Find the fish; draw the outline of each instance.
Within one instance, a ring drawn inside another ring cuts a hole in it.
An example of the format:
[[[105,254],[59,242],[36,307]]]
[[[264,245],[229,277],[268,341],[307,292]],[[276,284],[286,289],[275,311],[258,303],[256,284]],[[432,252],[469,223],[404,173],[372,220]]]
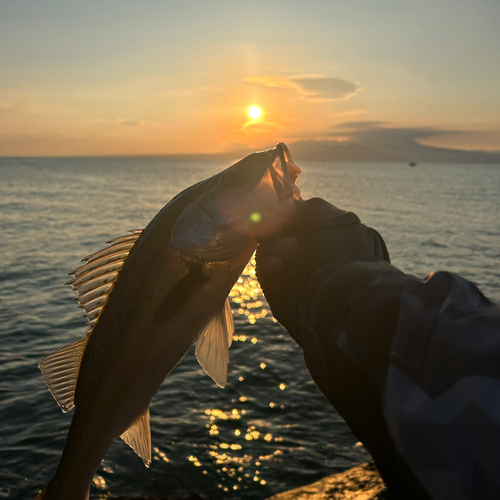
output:
[[[276,233],[295,216],[294,200],[300,198],[300,192],[295,183],[301,171],[293,162],[288,148],[282,142],[274,148],[251,154],[221,172],[182,191],[160,210],[144,230],[135,229],[124,235],[108,241],[109,246],[82,259],[85,263],[70,273],[74,277],[68,282],[78,294],[77,300],[88,320],[88,331],[84,337],[44,358],[39,366],[47,386],[63,412],[75,411],[56,473],[35,500],[83,500],[89,498],[91,481],[109,447],[119,436],[137,453],[147,467],[151,461],[150,403],[162,383],[196,340],[195,356],[203,369],[221,388],[226,385],[230,346],[234,330],[228,295],[257,247],[256,239]]]

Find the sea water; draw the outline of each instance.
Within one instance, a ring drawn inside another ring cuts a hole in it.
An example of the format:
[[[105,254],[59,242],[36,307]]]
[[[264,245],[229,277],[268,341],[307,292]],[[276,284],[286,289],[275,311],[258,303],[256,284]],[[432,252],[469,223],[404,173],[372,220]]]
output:
[[[229,162],[175,161],[161,158],[93,159],[0,159],[0,498],[31,499],[56,470],[72,415],[62,413],[46,388],[36,363],[46,355],[82,337],[86,329],[82,313],[70,299],[76,294],[63,285],[69,271],[77,267],[81,258],[104,247],[104,242],[131,229],[144,228],[161,207],[182,189],[227,167]],[[230,296],[236,327],[230,358],[228,385],[223,391],[199,368],[192,349],[162,385],[151,406],[153,461],[150,469],[119,439],[107,453],[95,477],[91,498],[125,495],[149,495],[164,498],[199,492],[211,499],[264,499],[275,493],[308,483],[368,460],[369,454],[314,386],[305,367],[300,348],[274,320],[250,265]],[[399,163],[304,163],[300,164],[303,173],[298,182],[304,197],[321,196],[342,208],[355,211],[364,223],[380,231],[388,246],[394,266],[421,277],[434,270],[451,270],[475,282],[493,301],[500,301],[500,165],[419,164],[415,169]]]

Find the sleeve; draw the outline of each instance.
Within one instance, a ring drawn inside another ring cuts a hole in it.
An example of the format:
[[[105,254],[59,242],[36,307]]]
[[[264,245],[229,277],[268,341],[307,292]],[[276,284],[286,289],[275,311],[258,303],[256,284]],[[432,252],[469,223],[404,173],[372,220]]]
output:
[[[319,388],[371,452],[387,484],[406,498],[459,499],[500,499],[500,308],[485,297],[474,284],[452,273],[435,272],[422,280],[399,272],[386,262],[358,262],[318,270],[312,277],[304,293],[301,327],[306,364]]]

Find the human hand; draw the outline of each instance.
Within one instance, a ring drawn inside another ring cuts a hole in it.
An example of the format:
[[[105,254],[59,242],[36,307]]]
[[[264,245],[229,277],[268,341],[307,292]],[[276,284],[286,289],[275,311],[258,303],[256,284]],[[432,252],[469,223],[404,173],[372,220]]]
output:
[[[265,295],[274,315],[296,340],[300,343],[299,339],[293,333],[293,312],[296,308],[301,285],[306,286],[304,275],[310,266],[305,265],[303,258],[316,232],[325,221],[343,216],[346,212],[320,198],[312,198],[308,200],[296,201],[297,217],[294,224],[290,226],[280,233],[269,238],[260,240],[256,258],[257,262],[257,275]],[[330,259],[327,255],[318,255],[325,252],[316,252],[318,258],[315,262],[315,266],[321,267],[329,263]],[[309,269],[310,273],[315,270]]]
[[[297,217],[294,223],[278,234],[260,241],[257,253],[257,276],[275,317],[298,343],[303,346],[301,335],[301,323],[306,318],[313,297],[316,305],[320,299],[330,311],[328,318],[315,318],[315,321],[331,324],[338,320],[352,293],[371,276],[370,272],[358,269],[353,272],[351,267],[345,267],[340,279],[337,272],[346,265],[359,261],[365,262],[382,261],[389,262],[389,256],[383,239],[376,231],[360,223],[359,219],[353,212],[346,212],[319,198],[314,198],[304,201],[296,201]],[[326,295],[315,289],[326,280],[331,282]]]

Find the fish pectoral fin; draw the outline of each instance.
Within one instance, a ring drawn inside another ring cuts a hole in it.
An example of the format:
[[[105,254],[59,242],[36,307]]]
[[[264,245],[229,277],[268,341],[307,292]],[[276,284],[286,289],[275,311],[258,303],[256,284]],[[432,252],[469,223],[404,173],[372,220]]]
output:
[[[130,446],[143,461],[146,467],[149,467],[151,460],[151,442],[150,419],[149,409],[144,413],[120,436],[122,440]]]
[[[49,390],[61,408],[65,413],[73,409],[74,405],[74,396],[81,360],[89,337],[85,337],[45,357],[38,365]]]
[[[221,387],[225,387],[227,380],[227,376],[229,357],[229,346],[231,345],[234,328],[232,314],[228,298],[226,298],[223,308],[209,320],[202,332],[200,334],[196,343],[195,355],[199,363],[205,372]]]

